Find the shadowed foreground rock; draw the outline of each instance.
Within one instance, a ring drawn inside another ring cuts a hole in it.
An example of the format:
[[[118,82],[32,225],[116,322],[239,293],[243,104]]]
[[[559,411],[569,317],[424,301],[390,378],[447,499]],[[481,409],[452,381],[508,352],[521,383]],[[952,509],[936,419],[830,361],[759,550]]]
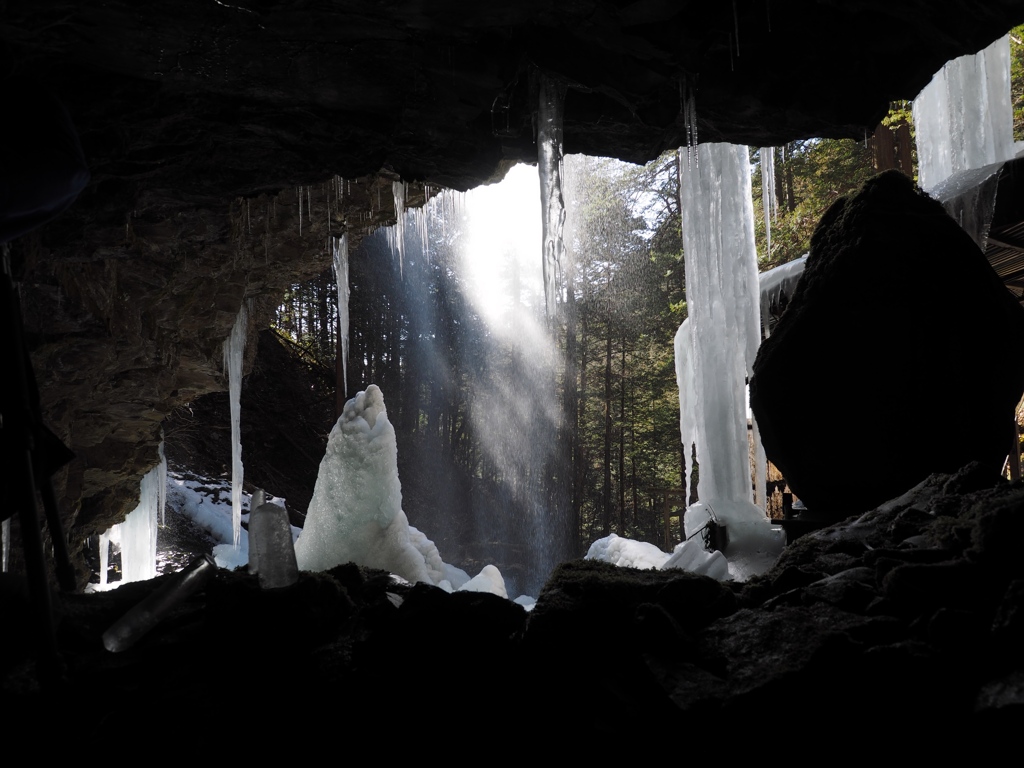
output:
[[[763,747],[770,721],[796,732],[872,746],[871,729],[897,722],[916,752],[961,747],[983,749],[1013,737],[1024,713],[1020,645],[1024,640],[1024,563],[1014,549],[1024,537],[1024,485],[998,482],[976,464],[952,476],[939,474],[871,512],[809,534],[787,549],[771,572],[745,585],[724,585],[693,574],[628,570],[593,562],[569,562],[556,571],[531,614],[496,596],[395,584],[386,573],[345,565],[322,574],[304,574],[294,587],[266,592],[248,574],[219,572],[212,584],[130,649],[117,655],[104,651],[100,638],[107,626],[169,577],[126,585],[113,593],[61,596],[59,638],[67,680],[48,696],[39,692],[17,596],[0,589],[0,612],[13,621],[0,646],[0,708],[10,729],[29,723],[60,722],[65,737],[118,731],[118,746],[153,742],[153,717],[180,728],[234,731],[232,750],[260,751],[267,731],[279,727],[309,747],[346,737],[397,753],[467,756],[482,747],[471,734],[511,735],[507,749],[525,748],[521,738],[543,733],[542,746],[602,752],[619,744],[654,752],[678,750],[677,734],[698,751]],[[764,732],[748,741],[721,731],[741,723],[762,723]]]
[[[797,495],[816,513],[843,515],[867,510],[936,472],[951,472],[975,459],[997,474],[1011,444],[1013,412],[1024,387],[1024,360],[1013,351],[1024,330],[1024,311],[1001,283],[976,245],[934,200],[915,190],[909,179],[893,171],[868,181],[857,195],[840,200],[825,213],[814,234],[805,271],[788,308],[771,337],[760,347],[750,388],[751,402],[769,459],[778,466]]]

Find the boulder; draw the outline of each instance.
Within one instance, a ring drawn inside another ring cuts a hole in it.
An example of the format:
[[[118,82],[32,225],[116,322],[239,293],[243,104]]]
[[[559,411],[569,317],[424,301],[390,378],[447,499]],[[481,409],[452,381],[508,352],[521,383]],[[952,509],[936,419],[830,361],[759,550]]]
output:
[[[750,386],[751,407],[758,422],[767,455],[783,473],[795,493],[815,512],[838,516],[864,511],[907,490],[934,472],[952,472],[974,459],[993,476],[999,471],[1012,441],[1014,409],[1024,389],[1024,360],[1013,350],[1024,329],[1024,311],[1000,281],[972,239],[947,215],[940,204],[918,190],[906,176],[891,171],[870,179],[856,195],[839,200],[826,212],[813,235],[808,263],[790,304],[771,337],[759,349]]]

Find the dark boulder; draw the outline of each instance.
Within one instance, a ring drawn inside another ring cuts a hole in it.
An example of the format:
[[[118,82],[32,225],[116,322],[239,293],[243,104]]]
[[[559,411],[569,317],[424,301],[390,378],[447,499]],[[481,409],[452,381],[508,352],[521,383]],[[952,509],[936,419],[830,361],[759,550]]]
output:
[[[851,514],[868,509],[907,490],[934,472],[952,472],[973,460],[993,476],[999,471],[1011,443],[1013,412],[1024,388],[1024,360],[1012,351],[1024,328],[1024,311],[999,280],[978,248],[937,202],[916,189],[907,177],[892,171],[869,180],[857,195],[839,200],[824,215],[815,232],[805,272],[778,327],[759,350],[750,387],[751,406],[758,421],[767,455],[782,471],[795,493],[811,508],[825,514]]]

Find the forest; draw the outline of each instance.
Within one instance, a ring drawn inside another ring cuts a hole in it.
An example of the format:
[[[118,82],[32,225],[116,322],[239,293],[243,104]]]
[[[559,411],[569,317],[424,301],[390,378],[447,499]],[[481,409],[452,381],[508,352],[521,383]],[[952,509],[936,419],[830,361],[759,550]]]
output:
[[[678,514],[684,472],[700,472],[679,441],[673,337],[687,310],[678,203],[678,153],[669,152],[643,167],[583,155],[565,158],[566,245],[556,319],[545,320],[543,296],[513,258],[498,272],[509,300],[503,315],[508,333],[496,332],[473,303],[460,262],[468,238],[457,198],[441,195],[428,206],[426,249],[412,226],[407,227],[405,257],[400,264],[382,230],[369,237],[350,255],[351,325],[347,388],[349,396],[373,382],[382,388],[398,437],[403,493],[410,520],[464,560],[520,561],[536,543],[511,527],[510,521],[545,515],[550,521],[544,535],[555,562],[582,555],[592,541],[611,532],[664,546],[663,505]],[[762,200],[762,152],[750,148],[759,263],[761,272],[806,254],[812,231],[826,208],[880,170],[895,166],[914,174],[913,126],[910,102],[897,102],[874,133],[863,140],[806,139],[775,148],[768,181],[774,180],[774,208],[767,228]],[[279,306],[274,327],[324,383],[324,397],[334,398],[339,374],[335,277],[329,270],[309,283],[294,286]],[[495,429],[473,415],[496,399],[528,401],[546,392],[545,407],[518,409],[500,431],[517,434],[516,441],[496,446]],[[1016,138],[1024,138],[1024,28],[1015,29],[1011,40]],[[513,342],[528,321],[544,327],[553,343],[548,354]]]

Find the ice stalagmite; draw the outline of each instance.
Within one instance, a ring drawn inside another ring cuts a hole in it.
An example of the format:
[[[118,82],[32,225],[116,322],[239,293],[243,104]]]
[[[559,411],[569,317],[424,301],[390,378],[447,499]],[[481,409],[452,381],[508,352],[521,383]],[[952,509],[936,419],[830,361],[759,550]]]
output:
[[[914,100],[913,113],[919,164],[920,187],[930,194],[945,180],[954,174],[1011,159],[1014,155],[1012,104],[1010,94],[1009,39],[1005,36],[974,56],[964,56],[948,62]]]
[[[242,378],[242,367],[248,327],[248,302],[243,302],[229,337],[224,344],[224,368],[228,371],[232,450],[232,515],[233,547],[236,552],[240,549],[242,504],[241,497],[244,471],[241,454],[240,421],[240,402]]]
[[[688,509],[684,523],[687,536],[699,530],[711,516],[726,525],[730,543],[726,550],[732,575],[744,578],[766,566],[780,549],[780,535],[772,529],[763,511],[752,504],[746,415],[745,386],[760,341],[759,300],[749,162],[746,146],[704,143],[696,148],[696,163],[689,163],[680,155],[680,197],[689,319],[689,329],[676,335],[677,354],[683,354],[686,367],[681,367],[680,398],[692,397],[693,436],[700,465],[699,503]]]
[[[444,576],[441,559],[432,543],[422,537],[413,538],[407,518],[401,507],[401,487],[398,475],[396,435],[387,415],[382,392],[374,384],[348,401],[331,434],[308,509],[304,530],[294,545],[300,570],[325,570],[346,562],[388,570],[409,581],[440,582]]]
[[[564,249],[563,230],[565,219],[565,210],[562,192],[562,131],[562,110],[564,98],[564,86],[542,74],[539,84],[539,106],[537,142],[543,229],[543,275],[546,311],[549,319],[555,317],[558,278]]]
[[[339,337],[341,348],[343,389],[347,398],[347,367],[349,348],[349,299],[350,295],[349,284],[348,236],[346,232],[339,237],[333,238],[333,262],[337,286],[337,306],[339,321]]]

